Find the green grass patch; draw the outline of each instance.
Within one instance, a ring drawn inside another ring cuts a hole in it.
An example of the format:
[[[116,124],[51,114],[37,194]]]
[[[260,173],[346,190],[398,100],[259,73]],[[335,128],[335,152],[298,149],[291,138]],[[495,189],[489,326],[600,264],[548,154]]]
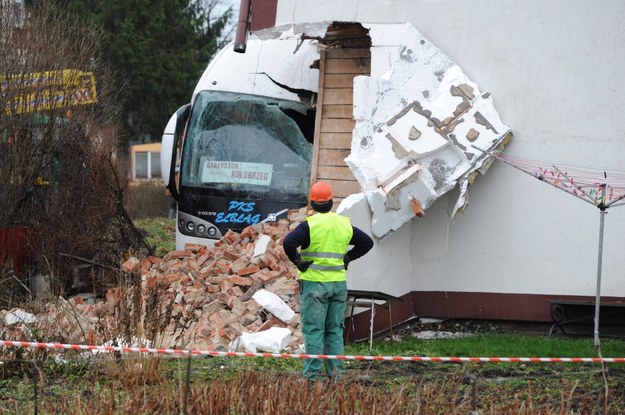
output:
[[[424,340],[413,338],[400,341],[375,341],[370,352],[368,342],[346,344],[345,355],[368,356],[468,357],[598,357],[591,338],[585,339],[554,339],[519,334],[489,333],[450,339]],[[524,376],[549,373],[564,377],[568,374],[575,375],[580,371],[601,370],[601,365],[597,363],[560,363],[554,362],[532,363],[520,362],[504,363],[484,362],[480,363],[466,362],[462,364],[445,362],[418,362],[368,361],[346,360],[345,365],[347,372],[357,376],[363,373],[375,373],[378,378],[402,379],[418,373],[429,376],[448,375],[461,367],[470,371],[497,372],[504,369],[506,376],[513,374]],[[205,357],[191,359],[193,378],[203,381],[221,378],[231,378],[241,373],[251,370],[267,373],[299,374],[303,367],[303,359],[289,358]],[[615,339],[604,339],[601,345],[603,357],[625,357],[625,342]],[[169,372],[168,377],[179,371],[181,364],[186,365],[183,359],[166,359],[162,368]],[[610,367],[625,369],[625,364],[613,363]]]
[[[174,219],[163,217],[158,217],[152,218],[137,219],[133,221],[136,227],[143,231],[147,242],[153,248],[155,256],[162,257],[169,252],[175,250],[175,227],[176,223]]]
[[[592,338],[564,338],[552,339],[544,337],[515,334],[488,333],[474,335],[458,338],[427,340],[409,338],[400,342],[388,341],[374,341],[372,351],[369,350],[369,343],[360,343],[347,345],[348,354],[371,355],[426,356],[490,357],[597,357],[597,352],[594,347]],[[602,357],[625,357],[625,342],[615,339],[604,339],[601,343]]]

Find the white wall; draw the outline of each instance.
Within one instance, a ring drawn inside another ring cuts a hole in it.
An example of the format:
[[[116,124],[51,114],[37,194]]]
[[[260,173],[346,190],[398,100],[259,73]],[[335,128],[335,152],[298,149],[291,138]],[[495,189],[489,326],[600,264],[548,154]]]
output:
[[[625,128],[622,123],[625,89],[622,82],[625,65],[625,2],[618,0],[591,1],[585,0],[550,1],[476,0],[457,1],[409,0],[383,1],[327,0],[311,1],[279,0],[276,26],[315,21],[409,22],[454,60],[481,89],[492,93],[494,104],[503,122],[511,127],[514,137],[504,152],[511,156],[588,166],[598,169],[625,169]],[[599,209],[500,162],[496,161],[485,176],[479,176],[469,190],[469,204],[464,213],[451,223],[447,215],[452,198],[448,195],[438,200],[425,214],[375,246],[377,251],[350,266],[351,285],[359,277],[357,288],[381,290],[397,295],[412,291],[452,291],[595,295],[599,230]],[[608,209],[605,228],[602,295],[625,296],[625,205]],[[354,221],[367,231],[367,221],[359,219],[364,209],[356,204]]]

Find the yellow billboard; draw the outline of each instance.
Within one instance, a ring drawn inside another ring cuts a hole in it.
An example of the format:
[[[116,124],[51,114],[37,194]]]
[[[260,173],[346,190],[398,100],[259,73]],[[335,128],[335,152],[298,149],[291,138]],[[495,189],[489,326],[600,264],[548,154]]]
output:
[[[4,76],[0,75],[0,94],[2,98],[5,114],[18,114],[59,109],[95,103],[97,99],[95,77],[92,72],[85,72],[74,69],[64,69],[64,70],[19,74]]]

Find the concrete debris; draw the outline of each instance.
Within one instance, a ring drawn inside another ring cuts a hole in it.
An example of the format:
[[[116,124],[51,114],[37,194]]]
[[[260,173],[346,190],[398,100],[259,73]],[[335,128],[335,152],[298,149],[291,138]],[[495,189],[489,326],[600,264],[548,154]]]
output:
[[[443,339],[459,338],[472,336],[475,334],[471,333],[460,332],[456,332],[436,331],[426,330],[411,334],[413,337],[424,340]]]
[[[281,246],[283,237],[306,216],[306,208],[289,212],[288,219],[249,226],[240,233],[230,231],[211,248],[201,245],[187,245],[185,251],[171,251],[163,257],[129,258],[120,267],[130,279],[127,284],[108,289],[104,298],[93,299],[89,296],[78,295],[69,299],[57,299],[46,304],[41,313],[32,314],[20,309],[1,312],[4,316],[0,331],[4,331],[4,339],[18,341],[52,341],[62,343],[95,345],[132,343],[144,347],[197,349],[224,351],[236,346],[238,351],[258,349],[273,352],[298,350],[303,342],[299,314],[299,285],[295,266],[289,261]],[[33,333],[39,333],[36,339]]]
[[[11,326],[20,323],[28,324],[35,323],[37,320],[36,316],[18,308],[16,308],[9,311],[5,316],[4,320],[6,325]]]
[[[255,293],[252,297],[257,302],[266,309],[281,320],[288,324],[295,318],[295,313],[282,299],[275,294],[263,289]]]
[[[258,239],[255,245],[254,254],[253,252],[253,257],[257,257],[263,255],[265,252],[268,244],[271,240],[271,238],[267,235],[261,235]]]
[[[272,327],[269,329],[261,332],[253,333],[243,333],[237,341],[241,343],[234,346],[233,349],[240,349],[242,346],[246,352],[256,353],[258,350],[273,353],[278,353],[286,348],[291,341],[291,332],[288,328]]]

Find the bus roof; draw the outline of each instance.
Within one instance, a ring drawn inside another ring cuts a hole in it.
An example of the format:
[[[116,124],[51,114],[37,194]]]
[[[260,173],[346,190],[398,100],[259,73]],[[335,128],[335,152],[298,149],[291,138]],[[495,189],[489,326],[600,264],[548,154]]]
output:
[[[220,50],[209,64],[197,85],[193,95],[203,90],[211,90],[250,94],[295,101],[300,101],[298,95],[292,90],[305,90],[317,93],[319,74],[318,69],[311,69],[311,65],[319,58],[316,41],[306,40],[302,41],[297,36],[287,35],[276,39],[262,40],[254,36],[248,40],[245,54],[234,52],[233,43]]]

